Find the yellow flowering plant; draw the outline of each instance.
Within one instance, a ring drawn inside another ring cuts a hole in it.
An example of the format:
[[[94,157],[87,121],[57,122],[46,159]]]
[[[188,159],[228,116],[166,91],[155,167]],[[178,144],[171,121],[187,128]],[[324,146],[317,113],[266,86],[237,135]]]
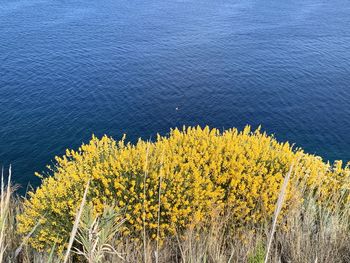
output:
[[[89,206],[94,207],[94,213],[101,214],[106,204],[116,204],[116,209],[123,214],[126,220],[122,229],[122,233],[136,238],[141,236],[144,229],[149,237],[162,239],[167,235],[172,235],[191,225],[204,222],[215,213],[228,212],[231,216],[233,225],[256,224],[272,217],[282,180],[294,162],[293,182],[305,181],[305,187],[312,189],[317,185],[325,199],[330,192],[347,189],[345,182],[349,176],[349,167],[338,162],[333,166],[323,162],[321,158],[306,154],[300,149],[293,149],[289,143],[279,143],[274,137],[258,130],[252,132],[248,125],[243,131],[232,129],[221,132],[216,129],[193,127],[171,130],[169,136],[158,136],[154,143],[139,139],[136,144],[126,143],[124,138],[118,141],[106,136],[99,138],[93,137],[89,143],[81,146],[77,151],[67,150],[64,156],[56,158],[56,165],[50,169],[52,176],[46,177],[42,176],[42,184],[36,190],[29,193],[29,197],[25,202],[24,212],[18,217],[20,233],[28,234],[39,221],[40,225],[30,239],[31,244],[39,250],[51,247],[55,242],[62,250],[66,243],[87,182],[91,182],[87,199]],[[296,204],[299,197],[297,184],[290,184],[286,198],[284,209]]]

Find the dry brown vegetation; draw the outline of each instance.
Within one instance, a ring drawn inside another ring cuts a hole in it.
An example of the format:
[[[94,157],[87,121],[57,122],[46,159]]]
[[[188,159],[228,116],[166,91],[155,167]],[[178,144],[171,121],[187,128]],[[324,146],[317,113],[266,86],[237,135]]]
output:
[[[180,235],[166,239],[160,243],[150,239],[146,236],[142,239],[136,240],[121,236],[118,231],[120,225],[124,223],[111,207],[107,207],[101,217],[95,218],[89,207],[84,204],[85,197],[79,209],[71,236],[71,243],[72,247],[58,255],[54,246],[51,250],[44,252],[37,252],[27,244],[28,236],[21,236],[16,233],[16,215],[21,212],[22,206],[21,198],[13,194],[13,189],[10,185],[11,173],[10,169],[7,186],[2,180],[1,192],[0,237],[0,262],[87,262],[91,263],[104,262],[181,262],[186,263],[213,262],[247,262],[251,263],[274,262],[350,262],[349,209],[337,194],[338,207],[326,208],[318,202],[318,193],[305,193],[302,204],[279,217],[278,210],[279,204],[276,204],[276,210],[275,217],[266,221],[270,223],[235,229],[230,224],[230,215],[218,216],[205,226],[194,226]],[[279,200],[280,204],[283,200],[284,191],[282,186]],[[271,247],[267,256],[268,241],[271,240]],[[289,184],[287,175],[284,184]],[[272,224],[276,222],[275,231]],[[301,183],[298,187],[303,187]]]

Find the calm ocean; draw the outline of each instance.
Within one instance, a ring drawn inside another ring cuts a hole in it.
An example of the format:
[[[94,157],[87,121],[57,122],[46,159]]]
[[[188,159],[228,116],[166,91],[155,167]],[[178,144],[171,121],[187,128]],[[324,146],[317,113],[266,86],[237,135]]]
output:
[[[229,0],[61,0],[0,0],[0,164],[5,165],[12,164],[15,181],[24,185],[30,181],[37,184],[33,171],[42,171],[55,155],[62,155],[66,148],[76,148],[83,142],[87,142],[93,133],[99,136],[107,134],[119,139],[124,132],[132,142],[138,137],[153,138],[157,132],[166,134],[171,127],[186,125],[208,125],[219,128],[242,127],[246,124],[259,125],[282,141],[289,141],[328,160],[341,159],[350,161],[350,2],[346,0],[266,0],[262,1],[248,0],[235,1]]]

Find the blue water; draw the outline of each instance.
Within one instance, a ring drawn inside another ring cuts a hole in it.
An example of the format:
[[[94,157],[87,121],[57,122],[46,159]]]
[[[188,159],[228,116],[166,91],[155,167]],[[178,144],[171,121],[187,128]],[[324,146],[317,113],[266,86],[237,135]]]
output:
[[[65,148],[76,148],[83,142],[87,142],[93,133],[99,136],[106,134],[119,138],[126,132],[130,140],[153,137],[158,132],[166,134],[171,127],[186,125],[208,125],[219,128],[242,127],[246,124],[259,125],[282,141],[287,140],[328,160],[341,159],[350,161],[350,2],[346,0],[260,0],[183,0],[0,0],[0,162],[5,165],[12,163],[15,181],[25,186],[29,182],[37,184],[33,171],[42,171],[55,155],[62,155]]]

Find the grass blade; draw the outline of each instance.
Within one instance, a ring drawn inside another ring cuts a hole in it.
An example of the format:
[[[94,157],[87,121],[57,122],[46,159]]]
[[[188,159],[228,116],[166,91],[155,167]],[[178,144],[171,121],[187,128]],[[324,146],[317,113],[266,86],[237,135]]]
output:
[[[71,233],[68,246],[67,249],[63,263],[67,263],[69,258],[69,256],[73,243],[75,239],[75,236],[77,232],[80,220],[83,210],[86,200],[86,198],[89,186],[90,180],[87,183],[84,193],[83,198],[81,203],[77,214],[75,220]]]

